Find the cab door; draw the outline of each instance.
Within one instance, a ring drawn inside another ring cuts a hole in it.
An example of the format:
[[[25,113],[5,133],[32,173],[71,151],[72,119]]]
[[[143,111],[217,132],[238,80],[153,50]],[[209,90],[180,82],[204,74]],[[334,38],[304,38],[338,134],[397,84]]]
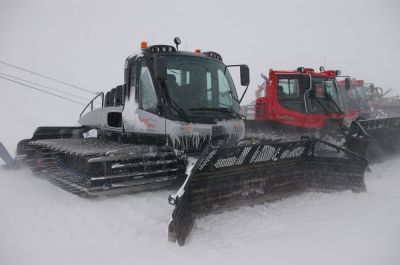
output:
[[[136,63],[131,65],[129,83],[128,85],[130,97],[126,100],[123,118],[124,118],[124,128],[126,132],[131,132],[152,135],[161,135],[165,136],[165,118],[161,116],[160,99],[157,93],[151,69],[149,64],[146,58],[142,57],[136,60]]]

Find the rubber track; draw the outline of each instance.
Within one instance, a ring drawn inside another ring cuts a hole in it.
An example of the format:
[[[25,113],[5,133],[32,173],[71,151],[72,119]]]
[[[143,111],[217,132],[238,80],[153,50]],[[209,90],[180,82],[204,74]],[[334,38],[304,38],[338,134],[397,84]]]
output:
[[[135,145],[102,141],[95,139],[50,139],[46,140],[39,140],[30,142],[27,151],[26,162],[34,173],[45,177],[58,186],[74,194],[85,197],[103,195],[111,195],[129,192],[138,192],[148,190],[158,189],[172,184],[183,177],[185,167],[182,161],[178,159],[173,150],[168,147],[164,147],[144,145]]]

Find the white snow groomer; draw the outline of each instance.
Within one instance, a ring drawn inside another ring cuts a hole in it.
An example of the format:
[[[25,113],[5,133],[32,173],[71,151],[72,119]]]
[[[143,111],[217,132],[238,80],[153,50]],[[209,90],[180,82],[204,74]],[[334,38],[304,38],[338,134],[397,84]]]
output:
[[[287,141],[273,141],[260,144],[246,144],[243,140],[245,133],[244,123],[239,112],[239,104],[244,95],[239,99],[229,71],[229,67],[240,67],[241,86],[249,86],[249,68],[245,65],[225,65],[218,53],[197,51],[193,52],[177,51],[180,40],[176,37],[175,46],[142,44],[140,52],[127,58],[125,62],[125,81],[123,85],[113,89],[105,94],[101,93],[91,101],[81,114],[79,121],[82,127],[39,127],[31,139],[21,141],[16,156],[27,162],[33,172],[45,176],[63,188],[82,196],[87,196],[156,189],[176,183],[184,183],[176,195],[170,197],[168,201],[176,206],[169,228],[169,237],[183,244],[193,224],[195,218],[222,207],[259,202],[281,197],[304,190],[365,190],[364,173],[368,162],[363,157],[330,143],[312,138],[306,138]],[[198,159],[189,176],[185,174],[188,155]],[[97,137],[86,137],[85,131],[97,130]],[[101,100],[100,108],[95,108],[95,100]]]

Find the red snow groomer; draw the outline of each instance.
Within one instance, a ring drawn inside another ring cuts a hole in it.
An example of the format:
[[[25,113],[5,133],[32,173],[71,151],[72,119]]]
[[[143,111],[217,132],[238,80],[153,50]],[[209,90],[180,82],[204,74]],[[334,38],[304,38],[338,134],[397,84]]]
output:
[[[341,75],[340,70],[325,70],[322,66],[319,73],[311,68],[300,67],[293,71],[281,70],[270,70],[266,83],[265,95],[256,99],[256,111],[255,120],[245,120],[246,136],[253,141],[264,141],[270,139],[279,139],[296,138],[306,135],[316,136],[331,140],[372,159],[380,159],[385,154],[400,150],[400,143],[398,135],[400,131],[400,118],[368,119],[357,120],[359,113],[356,113],[357,118],[352,120],[349,127],[344,126],[344,121],[347,116],[344,99],[348,98],[347,92],[351,92],[351,80],[347,78],[343,80],[344,88],[341,92],[336,78]]]
[[[340,74],[340,70],[326,70],[320,72],[316,72],[311,68],[300,67],[293,71],[281,70],[270,70],[268,79],[264,76],[266,81],[264,94],[256,99],[256,114],[254,120],[246,120],[245,124],[247,136],[258,139],[295,138],[305,135],[311,135],[320,134],[335,136],[336,139],[339,134],[337,128],[342,127],[344,116],[343,107],[338,87],[336,81],[336,76]]]
[[[335,78],[337,74],[341,74],[339,70],[328,70],[319,73],[310,68],[299,67],[296,71],[290,71],[270,70],[267,83],[266,96],[256,99],[256,120],[261,121],[270,121],[300,128],[321,129],[327,126],[327,123],[341,121],[344,116],[338,89],[335,83]]]

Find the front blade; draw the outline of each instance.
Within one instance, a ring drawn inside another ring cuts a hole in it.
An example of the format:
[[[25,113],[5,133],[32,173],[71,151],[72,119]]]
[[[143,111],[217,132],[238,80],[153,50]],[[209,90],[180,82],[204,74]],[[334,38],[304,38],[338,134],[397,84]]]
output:
[[[169,238],[177,240],[179,244],[183,245],[192,228],[195,219],[209,213],[242,205],[250,205],[282,198],[298,192],[309,190],[344,190],[349,189],[359,191],[365,190],[364,173],[368,163],[366,159],[354,153],[324,141],[313,139],[303,139],[298,141],[276,142],[227,148],[210,149],[198,160],[192,172],[178,194],[172,197],[175,207],[169,229]]]
[[[353,121],[346,141],[346,146],[351,150],[363,155],[367,156],[367,158],[373,161],[378,161],[382,160],[384,156],[392,155],[400,152],[400,117],[393,117],[389,118],[382,118]]]

